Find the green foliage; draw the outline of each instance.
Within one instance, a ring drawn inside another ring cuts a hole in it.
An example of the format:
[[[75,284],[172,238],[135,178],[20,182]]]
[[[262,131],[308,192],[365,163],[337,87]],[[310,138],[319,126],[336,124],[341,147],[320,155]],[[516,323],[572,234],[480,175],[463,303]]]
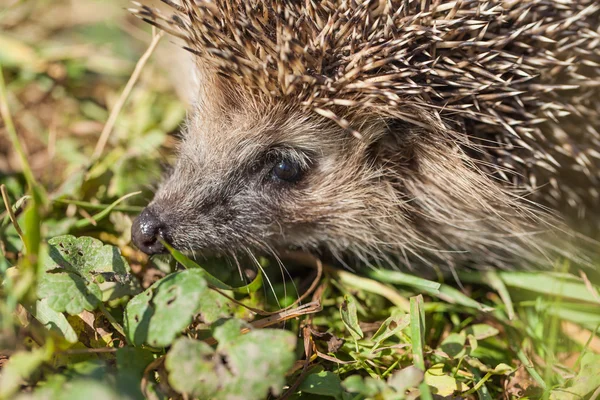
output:
[[[346,327],[355,341],[363,338],[364,335],[359,325],[358,320],[356,302],[352,297],[348,296],[344,296],[344,300],[340,308],[340,315],[343,322]]]
[[[163,243],[175,260],[179,262],[183,266],[187,268],[195,269],[196,273],[200,274],[212,287],[223,290],[228,290],[237,293],[248,294],[256,291],[262,287],[262,272],[259,270],[255,279],[248,284],[240,287],[233,287],[221,281],[202,268],[196,263],[182,253],[172,247],[167,243],[163,241]]]
[[[116,247],[102,244],[99,240],[88,237],[75,238],[69,235],[52,238],[48,243],[49,249],[42,259],[42,273],[39,280],[38,293],[39,298],[47,301],[51,309],[60,312],[66,312],[72,315],[80,314],[83,310],[94,311],[103,300],[113,300],[132,295],[139,292],[139,284],[130,273],[129,265]]]
[[[173,137],[186,112],[157,61],[170,58],[169,51],[154,55],[143,70],[121,111],[101,158],[91,157],[102,129],[150,38],[130,22],[119,1],[81,0],[77,2],[21,0],[0,13],[0,101],[3,113],[0,129],[0,185],[4,183],[16,225],[0,206],[0,399],[155,399],[178,398],[219,399],[271,399],[281,395],[289,399],[384,400],[453,396],[468,399],[525,398],[566,400],[597,397],[600,384],[600,346],[597,336],[600,320],[597,270],[582,276],[574,267],[557,261],[556,272],[459,271],[462,288],[451,280],[438,282],[398,271],[368,268],[354,273],[326,268],[318,301],[322,309],[308,317],[276,306],[291,304],[299,294],[289,288],[305,289],[313,282],[301,267],[282,279],[277,263],[260,259],[265,272],[245,273],[255,265],[240,258],[241,273],[222,259],[193,261],[173,248],[171,257],[148,258],[130,246],[130,224],[152,195],[149,188],[161,175],[160,165],[172,155]]]
[[[193,317],[200,309],[204,293],[208,290],[206,282],[198,270],[187,270],[174,273],[157,282],[145,291],[132,299],[128,304],[125,311],[125,330],[131,343],[137,346],[147,344],[156,347],[165,347],[172,343],[176,336],[191,323]]]
[[[41,299],[32,304],[25,305],[25,307],[30,314],[38,321],[51,332],[57,333],[59,337],[63,338],[70,343],[76,343],[78,340],[77,334],[63,313],[55,310],[49,306],[48,299]]]
[[[410,400],[414,399],[423,394],[413,388],[420,385],[423,381],[423,372],[414,366],[410,366],[393,373],[387,381],[378,380],[371,377],[362,377],[358,375],[352,375],[344,380],[341,385],[346,391],[341,398],[345,399],[367,399],[376,398],[384,400]]]
[[[38,349],[28,352],[20,352],[13,355],[9,363],[2,370],[0,377],[0,398],[8,398],[17,390],[24,380],[29,378],[45,361],[49,361],[52,354],[51,343],[45,348]]]
[[[600,391],[600,355],[588,353],[583,356],[581,363],[581,368],[578,374],[572,380],[567,388],[558,388],[552,391],[550,395],[550,399],[555,400],[572,400],[584,398],[593,392],[596,396]]]
[[[346,398],[348,398],[348,393],[344,391],[341,380],[340,380],[339,376],[334,373],[327,371],[320,371],[322,372],[313,373],[307,376],[303,381],[299,387],[299,391],[305,394],[311,394],[335,398],[336,400]]]
[[[241,328],[251,328],[242,321],[232,319],[215,328],[212,332],[219,343],[215,350],[205,343],[185,338],[178,339],[167,356],[165,363],[169,378],[169,383],[178,391],[200,399],[229,399],[242,398],[250,400],[266,398],[267,393],[280,394],[285,381],[285,374],[295,361],[294,353],[296,338],[291,332],[271,329],[253,330],[244,335],[240,334]]]

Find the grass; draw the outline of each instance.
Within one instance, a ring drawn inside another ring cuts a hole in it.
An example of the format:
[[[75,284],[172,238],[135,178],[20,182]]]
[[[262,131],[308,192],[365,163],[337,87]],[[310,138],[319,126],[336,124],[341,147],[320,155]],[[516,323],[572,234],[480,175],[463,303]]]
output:
[[[461,288],[453,280],[436,282],[396,271],[368,269],[353,273],[302,260],[313,268],[296,268],[293,281],[281,279],[276,262],[260,260],[265,272],[254,275],[251,283],[243,288],[235,270],[224,268],[220,259],[199,265],[179,253],[174,254],[185,270],[168,258],[149,259],[130,245],[130,222],[152,196],[152,185],[159,180],[162,165],[172,159],[176,133],[186,110],[168,78],[166,41],[128,15],[120,1],[17,1],[0,11],[0,179],[3,200],[0,209],[0,398],[83,398],[207,398],[368,399],[434,398],[455,396],[484,399],[594,399],[600,397],[600,303],[598,270],[582,272],[560,259],[545,273],[510,271],[460,273]]]

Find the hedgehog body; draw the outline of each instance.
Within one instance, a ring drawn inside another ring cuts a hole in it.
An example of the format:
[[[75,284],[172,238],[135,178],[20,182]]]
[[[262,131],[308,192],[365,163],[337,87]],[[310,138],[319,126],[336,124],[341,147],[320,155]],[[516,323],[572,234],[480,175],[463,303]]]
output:
[[[134,240],[149,253],[162,248],[155,239],[159,235],[183,249],[231,252],[274,251],[289,247],[327,251],[341,259],[348,253],[363,261],[407,265],[453,266],[466,263],[505,267],[515,254],[532,263],[554,247],[546,233],[559,224],[550,214],[586,216],[600,203],[600,4],[593,0],[466,0],[288,1],[262,0],[182,1],[178,4],[163,0],[173,11],[170,16],[141,5],[133,13],[177,37],[194,56],[202,88],[188,122],[177,165],[134,226]]]

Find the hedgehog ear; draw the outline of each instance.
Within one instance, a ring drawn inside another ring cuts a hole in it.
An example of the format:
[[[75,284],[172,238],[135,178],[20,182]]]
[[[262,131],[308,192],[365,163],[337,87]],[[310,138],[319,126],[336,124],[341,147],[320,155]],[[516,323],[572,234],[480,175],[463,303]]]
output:
[[[419,135],[419,128],[411,124],[399,119],[386,120],[383,131],[377,136],[369,146],[367,152],[368,159],[376,165],[398,166],[400,164],[407,167],[416,168],[416,162],[415,151],[418,143],[417,139]]]
[[[194,69],[194,76],[192,84],[194,92],[193,100],[195,104],[199,104],[205,107],[210,107],[212,113],[217,113],[224,110],[235,110],[244,104],[244,97],[241,86],[234,81],[231,77],[221,75],[211,67],[206,65],[201,60],[196,60],[196,66]]]

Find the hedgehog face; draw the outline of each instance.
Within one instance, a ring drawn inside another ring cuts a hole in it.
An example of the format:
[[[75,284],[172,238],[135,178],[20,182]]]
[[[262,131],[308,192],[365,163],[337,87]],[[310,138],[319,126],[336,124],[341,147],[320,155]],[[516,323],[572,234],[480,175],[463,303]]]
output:
[[[533,246],[524,233],[528,226],[511,223],[506,217],[520,208],[506,192],[474,167],[473,162],[454,141],[399,121],[374,115],[353,116],[350,123],[362,135],[359,139],[329,119],[274,100],[262,102],[251,96],[228,96],[227,100],[235,97],[235,102],[221,100],[216,96],[205,96],[188,120],[176,165],[157,191],[154,199],[132,226],[132,239],[139,248],[149,254],[165,252],[158,238],[162,238],[180,251],[209,254],[225,254],[274,253],[291,248],[313,251],[326,250],[328,254],[338,259],[364,260],[406,266],[444,262],[468,262],[473,254],[482,254],[502,266],[507,252],[526,254]],[[520,242],[511,237],[525,238]]]
[[[276,106],[256,105],[228,108],[226,112],[216,111],[214,105],[203,104],[190,119],[180,147],[178,160],[171,173],[160,186],[153,200],[136,221],[133,228],[133,240],[140,249],[150,254],[165,251],[157,238],[161,237],[182,251],[236,252],[253,250],[268,251],[285,247],[316,248],[328,241],[340,242],[338,231],[351,220],[348,215],[365,208],[364,190],[360,189],[361,176],[365,175],[364,164],[357,157],[367,146],[334,124],[322,118],[311,117],[306,113]]]

